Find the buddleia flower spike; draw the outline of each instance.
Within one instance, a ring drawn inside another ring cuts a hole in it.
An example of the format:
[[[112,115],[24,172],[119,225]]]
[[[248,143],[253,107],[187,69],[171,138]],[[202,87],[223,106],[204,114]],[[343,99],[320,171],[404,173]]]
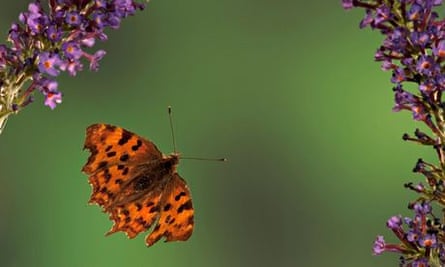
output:
[[[17,113],[34,101],[34,92],[39,91],[44,97],[44,105],[52,109],[62,102],[62,93],[59,89],[56,77],[62,72],[66,72],[73,77],[83,69],[85,62],[90,70],[97,71],[99,67],[99,63],[106,53],[103,49],[90,52],[97,40],[106,41],[108,37],[104,31],[108,28],[118,29],[122,19],[135,14],[137,10],[143,10],[146,4],[131,0],[50,0],[45,8],[39,0],[35,0],[28,5],[28,10],[19,14],[19,22],[13,22],[8,32],[7,44],[0,44],[0,133],[2,132],[9,116]]]
[[[442,0],[342,0],[344,9],[364,8],[366,12],[365,16],[360,23],[360,28],[369,27],[380,32],[384,37],[383,42],[374,55],[375,60],[381,62],[381,69],[392,72],[391,81],[393,83],[394,103],[393,111],[407,110],[412,114],[412,118],[425,126],[426,132],[416,128],[413,134],[404,134],[401,139],[419,144],[434,151],[437,156],[435,162],[428,162],[422,159],[418,159],[412,171],[423,176],[423,182],[408,182],[404,186],[419,195],[407,205],[413,214],[411,217],[396,215],[387,220],[386,225],[394,234],[399,241],[392,243],[387,243],[382,235],[377,236],[373,248],[373,254],[379,255],[385,252],[391,252],[399,254],[399,266],[411,267],[420,266],[445,266],[445,109],[445,105],[442,96],[445,89],[445,22],[434,9],[442,4]]]

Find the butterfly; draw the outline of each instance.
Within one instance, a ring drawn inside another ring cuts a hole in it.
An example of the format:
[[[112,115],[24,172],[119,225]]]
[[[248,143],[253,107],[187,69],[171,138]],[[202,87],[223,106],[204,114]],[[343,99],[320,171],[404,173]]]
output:
[[[91,153],[86,163],[81,170],[89,176],[89,182],[92,187],[92,192],[89,203],[99,205],[110,217],[114,224],[106,235],[112,234],[119,231],[125,232],[129,238],[134,238],[140,233],[151,229],[145,240],[147,246],[151,246],[165,236],[165,242],[172,241],[185,241],[192,235],[194,224],[194,211],[190,191],[184,179],[180,177],[176,170],[179,160],[179,154],[175,152],[169,155],[163,155],[153,142],[127,130],[120,127],[107,124],[94,124],[87,127],[84,149],[88,149]]]

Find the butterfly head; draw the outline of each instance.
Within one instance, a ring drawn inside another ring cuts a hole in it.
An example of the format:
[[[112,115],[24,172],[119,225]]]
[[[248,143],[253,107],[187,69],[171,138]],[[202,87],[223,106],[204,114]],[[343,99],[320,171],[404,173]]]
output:
[[[179,153],[174,152],[169,155],[164,157],[163,162],[164,168],[170,170],[175,170],[176,168],[176,166],[179,162],[179,157],[180,157]]]

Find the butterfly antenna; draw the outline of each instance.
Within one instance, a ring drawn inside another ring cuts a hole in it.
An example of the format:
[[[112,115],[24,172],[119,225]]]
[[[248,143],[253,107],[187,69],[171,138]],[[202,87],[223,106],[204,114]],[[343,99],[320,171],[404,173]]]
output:
[[[172,138],[173,143],[174,153],[177,153],[175,137],[174,132],[173,123],[172,114],[172,110],[171,106],[168,106],[168,110],[170,126],[171,130]]]
[[[192,157],[181,157],[181,159],[189,159],[196,160],[213,161],[221,161],[225,162],[228,161],[227,158],[208,158]]]
[[[168,106],[168,110],[170,126],[171,130],[173,145],[175,154],[177,153],[175,137],[174,132],[172,114],[172,110],[171,106]],[[215,161],[222,161],[224,162],[228,160],[225,158],[210,158],[192,157],[181,157],[181,159],[189,159],[196,160]]]

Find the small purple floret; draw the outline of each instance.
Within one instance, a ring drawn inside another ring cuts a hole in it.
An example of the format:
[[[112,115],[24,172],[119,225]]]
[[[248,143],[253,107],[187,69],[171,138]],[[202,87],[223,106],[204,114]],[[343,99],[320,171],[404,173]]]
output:
[[[45,95],[45,100],[44,104],[52,109],[54,109],[58,103],[59,104],[62,103],[62,93],[60,92],[46,92]]]
[[[399,214],[398,216],[392,216],[387,222],[387,224],[388,228],[393,229],[398,229],[402,224],[402,218]]]
[[[60,65],[62,61],[61,60],[57,54],[51,54],[48,52],[44,52],[39,55],[39,62],[38,67],[40,72],[48,74],[52,76],[56,76],[59,74],[59,70],[57,69]]]

